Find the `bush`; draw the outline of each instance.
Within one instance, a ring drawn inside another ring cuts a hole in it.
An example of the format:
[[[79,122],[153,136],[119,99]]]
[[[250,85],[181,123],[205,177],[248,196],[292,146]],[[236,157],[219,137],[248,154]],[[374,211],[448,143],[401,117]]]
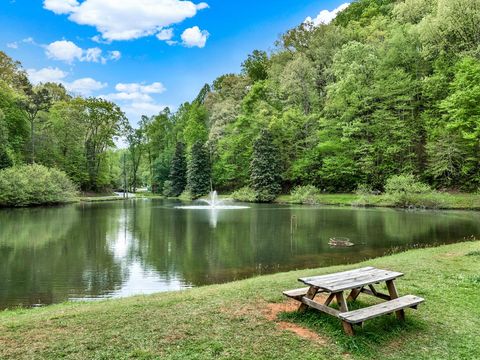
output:
[[[428,185],[420,182],[412,175],[396,175],[398,176],[393,176],[388,179],[385,188],[387,197],[395,206],[408,207],[421,207],[436,208],[441,207],[445,200],[445,195],[440,194],[431,189]]]
[[[426,184],[419,182],[414,175],[409,174],[405,175],[399,175],[393,176],[388,179],[386,183],[385,189],[387,194],[398,194],[402,193],[413,194],[427,194],[432,193],[432,189]]]
[[[248,187],[244,187],[232,193],[232,198],[237,201],[248,202],[256,202],[257,200],[257,196],[256,192],[252,189]]]
[[[174,194],[173,183],[173,182],[169,180],[168,180],[164,182],[163,188],[163,192],[162,192],[165,197],[170,197],[177,196]]]
[[[192,192],[189,190],[185,190],[179,197],[180,200],[186,201],[190,201],[194,200],[194,198]]]
[[[304,186],[299,186],[294,189],[291,193],[291,195],[293,202],[303,204],[317,204],[318,202],[318,197],[320,194],[320,190],[314,186],[312,185],[308,185]]]
[[[34,164],[11,167],[0,171],[0,206],[7,207],[20,207],[40,205],[50,205],[70,202],[76,200],[77,190],[75,186],[65,173],[56,169]]]

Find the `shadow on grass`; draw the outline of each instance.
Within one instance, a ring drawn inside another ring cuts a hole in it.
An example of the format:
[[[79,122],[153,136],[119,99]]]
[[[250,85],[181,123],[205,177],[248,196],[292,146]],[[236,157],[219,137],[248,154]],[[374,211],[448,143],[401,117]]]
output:
[[[415,312],[407,310],[405,322],[401,322],[396,319],[394,314],[387,315],[366,321],[363,327],[359,326],[354,326],[355,336],[351,337],[345,334],[340,320],[331,316],[309,308],[305,313],[293,312],[284,312],[277,315],[280,320],[289,322],[306,327],[322,335],[329,337],[346,352],[359,356],[372,357],[389,346],[401,347],[402,343],[419,334],[426,331],[427,327],[425,323],[415,317]],[[349,303],[350,311],[370,305],[358,301]]]

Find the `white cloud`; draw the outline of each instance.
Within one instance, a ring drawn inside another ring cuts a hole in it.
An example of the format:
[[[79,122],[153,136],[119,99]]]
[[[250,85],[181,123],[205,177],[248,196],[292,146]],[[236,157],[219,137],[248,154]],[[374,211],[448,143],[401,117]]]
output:
[[[7,48],[16,49],[18,49],[18,44],[17,42],[13,42],[11,43],[7,43]]]
[[[103,89],[108,85],[105,83],[103,83],[88,77],[84,78],[78,79],[70,83],[64,83],[65,87],[70,91],[76,94],[79,94],[85,96],[90,96],[94,92]]]
[[[108,58],[102,56],[102,49],[98,48],[98,47],[86,49],[81,48],[71,41],[63,40],[59,40],[45,46],[46,55],[51,59],[62,61],[70,64],[75,61],[100,63],[105,64],[108,59],[119,60],[122,54],[118,51],[111,51]]]
[[[74,60],[80,60],[83,54],[83,50],[74,43],[70,41],[62,40],[60,41],[56,41],[46,46],[46,55],[50,58],[56,60],[64,61],[71,64]]]
[[[182,34],[181,37],[184,46],[189,47],[197,47],[202,48],[204,47],[209,36],[209,35],[208,31],[202,30],[200,30],[198,26],[194,26],[194,27],[186,29]]]
[[[110,51],[109,54],[109,59],[111,60],[118,61],[121,57],[121,52],[116,50],[114,51]]]
[[[38,70],[34,69],[28,69],[27,72],[30,81],[34,84],[50,82],[61,83],[67,75],[67,73],[63,71],[58,68],[53,68],[49,67]]]
[[[335,9],[331,11],[327,10],[323,10],[314,18],[308,17],[305,19],[305,23],[313,23],[313,25],[318,26],[322,24],[329,24],[338,14],[339,13],[347,8],[350,4],[351,3],[344,3]]]
[[[158,94],[163,93],[166,89],[161,82],[155,82],[149,85],[145,85],[138,83],[118,83],[115,88],[119,92],[123,92],[132,93],[136,92],[150,94],[154,94],[152,93]]]
[[[130,105],[122,106],[122,110],[126,113],[128,118],[131,120],[139,120],[142,115],[152,116],[157,114],[163,111],[167,106],[165,105],[152,102],[132,102]]]
[[[75,8],[79,6],[79,5],[78,1],[74,0],[45,0],[44,3],[44,8],[52,11],[57,14],[67,14],[72,12]]]
[[[48,67],[39,70],[33,69],[28,69],[27,73],[31,82],[34,84],[53,82],[63,84],[67,90],[79,95],[90,96],[94,92],[98,91],[106,87],[108,84],[100,82],[89,77],[78,79],[71,82],[64,81],[68,74],[60,69]]]
[[[68,14],[70,20],[78,24],[93,26],[99,31],[104,39],[109,41],[116,40],[129,40],[157,34],[162,29],[181,22],[186,19],[194,17],[199,10],[208,8],[208,4],[203,2],[195,4],[191,1],[179,0],[85,0],[80,3],[75,0],[44,0],[44,8],[59,14]]]
[[[159,40],[164,41],[168,41],[172,39],[174,35],[173,30],[174,29],[169,28],[167,29],[163,29],[159,32],[158,32],[156,36]]]
[[[97,48],[91,48],[84,51],[84,56],[83,54],[82,60],[89,62],[104,62],[107,60],[104,58],[102,58],[102,51],[100,48],[96,47]]]

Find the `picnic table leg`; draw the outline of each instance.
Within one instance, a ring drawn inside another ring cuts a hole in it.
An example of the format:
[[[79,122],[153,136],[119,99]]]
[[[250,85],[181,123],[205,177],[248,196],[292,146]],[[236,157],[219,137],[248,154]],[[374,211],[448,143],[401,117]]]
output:
[[[320,288],[314,287],[316,286],[311,286],[308,291],[305,297],[311,300],[313,300],[317,293],[319,289]],[[299,306],[298,311],[299,312],[304,312],[308,309],[308,305],[307,305],[303,303]]]
[[[338,303],[339,304],[341,312],[348,312],[348,306],[343,292],[338,292],[340,293],[336,293],[337,304]],[[352,336],[354,335],[353,325],[345,321],[342,321],[342,323],[344,330],[347,335]]]
[[[388,280],[390,281],[386,281],[387,289],[388,287],[389,294],[392,300],[395,299],[397,299],[399,297],[398,292],[395,285],[393,280]],[[404,321],[405,319],[405,314],[404,310],[400,310],[396,312],[396,316],[398,320]]]
[[[357,299],[361,292],[363,288],[363,287],[360,288],[352,289],[349,296],[348,295],[347,301],[355,301]]]

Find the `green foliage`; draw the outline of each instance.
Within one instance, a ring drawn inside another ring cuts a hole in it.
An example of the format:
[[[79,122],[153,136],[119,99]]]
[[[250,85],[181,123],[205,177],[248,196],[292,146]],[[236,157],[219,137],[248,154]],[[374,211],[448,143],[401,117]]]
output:
[[[163,186],[163,190],[162,194],[166,197],[170,197],[179,196],[175,194],[172,181],[168,180],[164,182]]]
[[[269,130],[263,129],[255,141],[253,147],[253,152],[250,167],[250,175],[251,187],[257,194],[258,201],[263,202],[269,202],[275,199],[275,197],[281,192],[281,166],[279,150],[277,146],[275,146],[273,136]]]
[[[170,177],[169,175],[171,190],[169,196],[179,196],[185,189],[187,185],[187,163],[185,151],[185,147],[182,142],[177,143],[175,153],[173,157],[171,166],[170,171]],[[165,192],[165,185],[164,186],[164,194]]]
[[[318,197],[320,194],[320,190],[312,185],[306,185],[304,186],[298,186],[293,189],[291,193],[291,197],[293,202],[303,204],[318,204]]]
[[[256,202],[257,200],[257,194],[254,190],[249,187],[243,187],[231,193],[231,196],[234,200],[244,202]]]
[[[64,172],[52,168],[48,168],[41,165],[23,165],[21,166],[11,167],[0,171],[0,206],[15,207],[19,207],[37,205],[49,205],[70,202],[76,199],[76,188]]]
[[[248,55],[248,57],[242,64],[242,71],[254,82],[264,80],[266,80],[268,76],[269,61],[267,53],[263,51],[258,50],[254,50],[252,54]]]
[[[190,160],[188,164],[187,184],[187,188],[191,195],[194,199],[198,198],[209,193],[211,188],[211,169],[209,157],[207,149],[201,141],[197,141],[192,145]]]
[[[442,206],[446,199],[446,195],[437,193],[431,189],[429,185],[419,182],[416,177],[410,174],[400,175],[390,177],[387,181],[385,187],[387,199],[396,206],[405,207],[414,207],[437,208],[442,207]]]

